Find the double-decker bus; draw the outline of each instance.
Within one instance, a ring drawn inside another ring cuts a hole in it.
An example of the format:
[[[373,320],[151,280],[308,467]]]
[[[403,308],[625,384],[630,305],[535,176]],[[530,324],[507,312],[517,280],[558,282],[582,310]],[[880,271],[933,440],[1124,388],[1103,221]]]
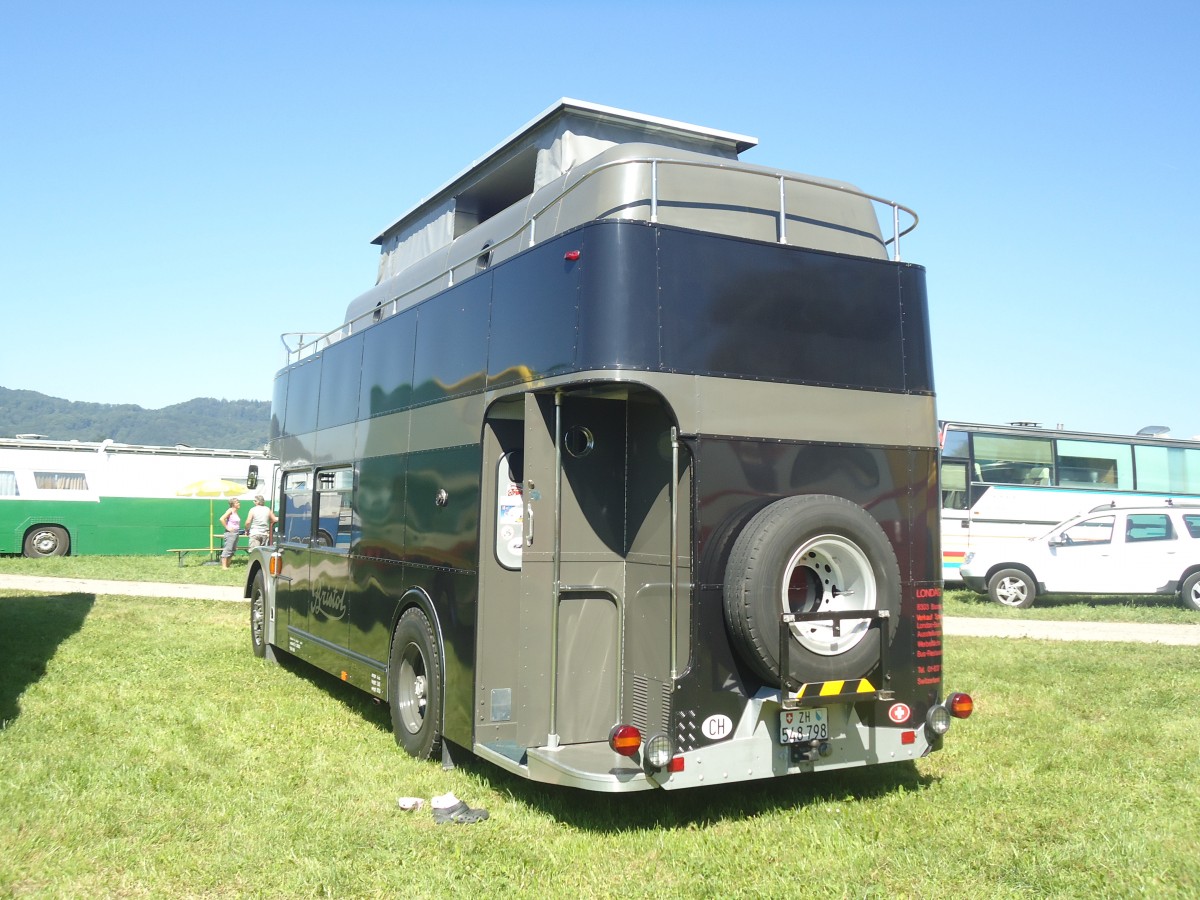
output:
[[[327,335],[288,338],[289,359],[274,383],[271,449],[281,462],[279,543],[252,556],[246,586],[255,654],[290,653],[388,702],[397,743],[419,759],[467,751],[532,780],[608,792],[679,788],[916,759],[940,747],[952,717],[970,714],[968,694],[943,694],[937,440],[924,270],[899,258],[900,217],[910,212],[846,184],[742,163],[753,138],[564,99],[382,232],[379,283],[350,304],[342,325]],[[874,210],[882,202],[893,232],[885,239]]]
[[[184,548],[197,549],[213,546],[214,525],[225,506],[219,499],[273,494],[275,463],[262,451],[252,451],[122,444],[107,440],[100,442],[61,441],[27,437],[0,440],[0,553],[39,557],[70,555],[146,555]]]
[[[1108,503],[1126,506],[1173,500],[1200,500],[1200,441],[1175,439],[1156,433],[1129,436],[1050,429],[1027,424],[993,425],[945,422],[941,424],[941,462],[943,579],[951,583],[961,581],[959,570],[966,552],[979,542],[1036,537],[1068,518]]]

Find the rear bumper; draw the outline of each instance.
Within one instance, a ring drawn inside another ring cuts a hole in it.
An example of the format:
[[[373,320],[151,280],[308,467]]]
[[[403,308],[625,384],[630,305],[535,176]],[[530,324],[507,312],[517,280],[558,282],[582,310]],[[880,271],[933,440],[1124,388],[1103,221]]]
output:
[[[922,721],[891,727],[867,727],[852,704],[830,705],[828,755],[811,760],[801,758],[801,747],[779,743],[779,692],[765,689],[751,699],[729,737],[675,755],[683,761],[681,771],[654,770],[643,766],[641,756],[625,757],[614,753],[605,742],[530,748],[518,759],[500,749],[476,744],[474,753],[508,770],[533,780],[601,792],[631,792],[658,788],[667,790],[781,777],[791,775],[918,759],[941,747],[941,739],[930,734]]]

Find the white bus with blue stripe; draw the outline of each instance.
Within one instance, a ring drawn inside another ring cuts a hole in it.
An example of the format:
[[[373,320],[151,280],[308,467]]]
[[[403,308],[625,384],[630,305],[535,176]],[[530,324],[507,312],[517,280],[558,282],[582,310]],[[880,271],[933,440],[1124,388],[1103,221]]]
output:
[[[1200,500],[1200,441],[1175,439],[1160,433],[1129,436],[1067,431],[1020,424],[1001,426],[944,422],[940,425],[943,577],[946,582],[961,582],[959,570],[965,553],[983,541],[1035,537],[1070,517],[1111,501],[1123,505],[1160,502],[1169,499]]]

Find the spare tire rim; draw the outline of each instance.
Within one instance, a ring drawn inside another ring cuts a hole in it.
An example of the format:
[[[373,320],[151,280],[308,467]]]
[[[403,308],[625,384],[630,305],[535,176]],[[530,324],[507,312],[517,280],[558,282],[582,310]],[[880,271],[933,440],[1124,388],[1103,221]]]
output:
[[[819,535],[801,544],[792,556],[784,570],[781,597],[782,612],[793,613],[872,611],[877,608],[878,592],[874,571],[866,554],[852,541],[841,535]],[[792,635],[801,646],[812,653],[824,656],[835,656],[850,650],[862,640],[870,626],[870,620],[846,619],[837,624],[832,620],[813,620],[791,624]]]

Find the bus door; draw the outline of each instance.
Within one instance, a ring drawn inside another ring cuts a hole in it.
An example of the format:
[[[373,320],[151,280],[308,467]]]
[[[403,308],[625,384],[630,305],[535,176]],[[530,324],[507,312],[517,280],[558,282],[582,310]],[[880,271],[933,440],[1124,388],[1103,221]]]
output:
[[[292,634],[292,629],[307,633],[311,595],[311,587],[309,577],[309,554],[312,537],[313,473],[310,469],[284,472],[282,479],[280,511],[279,551],[281,559],[281,570],[276,586],[276,639],[280,646],[294,653],[299,652],[304,636]]]
[[[280,546],[282,569],[276,592],[280,620],[275,627],[286,626],[289,630],[287,642],[277,633],[282,646],[305,658],[316,661],[326,649],[347,647],[348,637],[348,566],[352,522],[351,509],[353,468],[345,466],[285,473],[283,485],[283,516]]]
[[[622,666],[621,651],[629,575],[627,511],[637,504],[628,498],[628,398],[618,391],[611,396],[575,394],[527,394],[521,407],[513,403],[491,410],[485,435],[485,517],[477,676],[479,742],[503,750],[554,743],[604,742],[620,711]]]
[[[309,554],[309,578],[312,593],[309,609],[308,632],[319,641],[326,642],[340,653],[349,645],[349,554],[352,532],[352,501],[354,470],[349,466],[316,469],[313,517],[313,530]]]

